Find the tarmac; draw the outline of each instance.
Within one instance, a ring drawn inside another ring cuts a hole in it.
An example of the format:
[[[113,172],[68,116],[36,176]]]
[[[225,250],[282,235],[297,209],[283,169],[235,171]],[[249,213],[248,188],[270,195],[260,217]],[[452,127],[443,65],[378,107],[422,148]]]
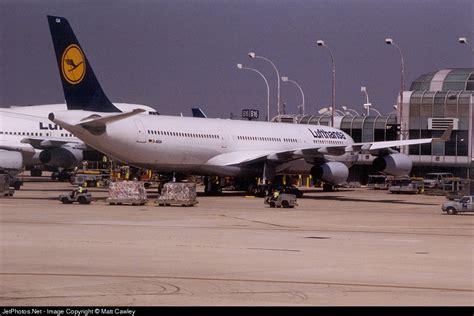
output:
[[[68,183],[50,182],[43,176],[40,181],[31,177],[13,197],[0,199],[0,305],[5,306],[324,306],[474,306],[474,213],[452,216],[443,214],[440,207],[445,198],[438,196],[390,194],[386,191],[350,188],[328,193],[308,188],[295,209],[271,208],[263,204],[263,198],[249,197],[242,193],[227,192],[217,197],[198,196],[199,203],[192,207],[161,207],[153,203],[156,196],[150,191],[148,204],[141,206],[111,206],[106,203],[107,189],[90,188],[95,200],[91,205],[62,205],[58,199],[58,195],[74,188]]]

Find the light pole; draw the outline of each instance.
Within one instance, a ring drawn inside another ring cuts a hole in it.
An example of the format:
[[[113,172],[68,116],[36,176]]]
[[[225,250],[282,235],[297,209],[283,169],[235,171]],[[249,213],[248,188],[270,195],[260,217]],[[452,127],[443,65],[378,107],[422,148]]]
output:
[[[242,70],[244,69],[253,71],[257,73],[264,79],[267,89],[267,121],[271,120],[270,119],[270,115],[269,96],[269,87],[268,82],[264,75],[259,71],[255,69],[247,67],[245,67],[241,64],[237,64],[237,68]]]
[[[470,47],[473,53],[474,51],[474,49],[472,45],[468,42],[466,37],[460,37],[458,40],[460,44],[465,44],[469,46],[467,47]]]
[[[277,68],[273,62],[269,59],[265,57],[257,55],[256,54],[255,52],[249,52],[248,54],[249,58],[254,59],[262,59],[268,62],[272,65],[276,72],[277,76],[277,112],[279,116],[281,112],[280,109],[280,76]]]
[[[329,46],[327,46],[323,40],[318,40],[317,43],[318,46],[324,47],[328,49],[331,57],[332,65],[332,113],[331,123],[333,127],[334,125],[334,118],[335,102],[336,86],[335,88],[336,73],[335,62],[334,57],[332,51]]]
[[[392,38],[386,38],[385,41],[386,44],[395,46],[398,50],[400,55],[401,61],[401,76],[400,97],[399,109],[400,123],[400,140],[403,140],[405,131],[403,127],[404,124],[402,116],[403,112],[402,113],[403,101],[404,81],[404,60],[402,52],[399,46],[394,42]]]
[[[366,102],[363,106],[367,111],[367,117],[369,114],[371,103],[369,101],[369,99],[366,87],[364,86],[361,87],[361,92],[364,92],[366,96]]]
[[[301,87],[298,83],[293,80],[291,80],[286,76],[282,76],[281,79],[284,82],[290,82],[296,85],[299,89],[301,93],[302,99],[302,104],[297,106],[297,108],[302,110],[302,115],[305,115],[305,99],[303,91]]]
[[[346,106],[342,106],[342,108],[344,111],[348,111],[345,113],[349,113],[349,111],[351,111],[355,113],[355,116],[359,116],[359,113],[356,111],[352,109],[350,109]]]

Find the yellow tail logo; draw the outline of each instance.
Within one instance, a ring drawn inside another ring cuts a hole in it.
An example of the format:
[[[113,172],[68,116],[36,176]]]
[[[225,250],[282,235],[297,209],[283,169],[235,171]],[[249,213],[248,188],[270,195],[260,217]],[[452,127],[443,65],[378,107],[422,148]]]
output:
[[[72,84],[79,84],[83,80],[86,71],[86,67],[84,55],[81,50],[77,45],[73,44],[67,47],[64,52],[62,56],[61,64],[62,74],[66,81]]]

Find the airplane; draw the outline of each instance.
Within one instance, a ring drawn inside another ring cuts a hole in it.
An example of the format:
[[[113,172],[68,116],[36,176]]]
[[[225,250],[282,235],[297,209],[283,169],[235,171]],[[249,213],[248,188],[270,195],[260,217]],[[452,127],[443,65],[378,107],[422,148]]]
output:
[[[207,116],[204,111],[200,108],[194,108],[190,109],[192,110],[193,117],[206,118],[207,118]]]
[[[377,155],[373,165],[376,170],[395,175],[407,174],[411,170],[412,162],[409,157],[396,151],[393,147],[449,140],[452,127],[448,129],[440,139],[429,138],[421,139],[355,143],[348,134],[338,129],[329,126],[289,124],[285,123],[174,116],[142,116],[140,108],[123,113],[109,101],[100,87],[91,66],[67,20],[63,17],[47,16],[68,110],[49,113],[49,119],[73,134],[90,146],[116,159],[134,166],[165,172],[177,172],[196,175],[243,176],[260,177],[269,182],[278,174],[311,174],[314,179],[325,181],[324,191],[332,191],[335,185],[343,183],[347,180],[350,166],[355,163],[359,153]],[[69,69],[67,58],[74,58],[75,69]]]
[[[33,176],[41,176],[42,170],[40,166],[44,165],[60,170],[69,169],[77,165],[84,159],[88,160],[97,155],[94,149],[90,148],[72,134],[56,124],[52,124],[47,117],[50,112],[67,110],[67,105],[65,103],[61,104],[36,105],[1,108],[0,113],[0,170],[4,170],[13,175],[17,174],[25,168],[30,169]],[[147,106],[135,104],[115,103],[118,108],[124,111],[140,108],[146,110],[149,115],[157,115],[156,110]]]

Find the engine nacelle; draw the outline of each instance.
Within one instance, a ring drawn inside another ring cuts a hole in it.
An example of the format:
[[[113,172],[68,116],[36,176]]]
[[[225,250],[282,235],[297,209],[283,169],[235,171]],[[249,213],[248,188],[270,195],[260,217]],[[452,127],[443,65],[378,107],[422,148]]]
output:
[[[76,149],[69,147],[61,147],[58,148],[43,150],[40,154],[39,158],[42,163],[52,166],[63,168],[70,168],[74,166],[83,159],[83,150]]]
[[[377,157],[373,162],[373,167],[375,170],[397,176],[401,176],[406,175],[411,171],[412,165],[412,161],[407,155],[399,153],[394,153],[396,154],[391,154],[384,156]]]
[[[0,150],[0,169],[9,170],[21,170],[23,166],[23,157],[21,153],[17,151],[14,151]]]
[[[320,165],[316,165],[312,167],[310,172],[313,178],[313,179],[322,180],[329,183],[334,184],[340,184],[346,182],[349,174],[349,170],[347,166],[340,162],[328,162]]]

